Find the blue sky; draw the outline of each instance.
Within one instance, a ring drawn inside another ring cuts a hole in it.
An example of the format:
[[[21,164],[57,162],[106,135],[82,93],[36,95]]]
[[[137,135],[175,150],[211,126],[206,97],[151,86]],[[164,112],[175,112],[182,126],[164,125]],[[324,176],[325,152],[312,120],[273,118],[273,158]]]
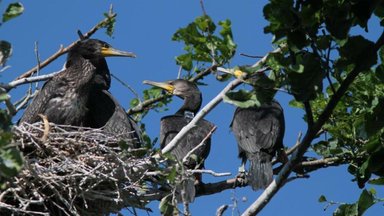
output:
[[[199,1],[147,1],[96,1],[88,0],[78,1],[72,0],[60,1],[39,0],[41,1],[22,1],[25,7],[24,14],[0,27],[0,38],[13,44],[13,55],[7,64],[12,67],[1,74],[0,82],[8,82],[37,64],[33,46],[37,40],[41,59],[45,59],[58,50],[61,44],[66,46],[78,38],[76,31],[79,29],[85,32],[103,18],[103,13],[107,11],[111,2],[118,15],[113,38],[108,37],[102,29],[92,37],[106,41],[116,48],[137,53],[137,59],[119,58],[111,58],[107,59],[111,72],[126,82],[141,95],[141,91],[149,87],[141,83],[146,79],[161,81],[177,78],[178,70],[174,57],[183,53],[183,44],[171,41],[172,34],[179,28],[185,26],[202,13]],[[357,200],[360,192],[355,183],[351,182],[352,176],[347,173],[345,166],[337,168],[329,168],[312,173],[310,178],[297,180],[286,185],[259,215],[331,215],[335,207],[330,207],[327,211],[323,211],[324,204],[316,202],[322,193],[330,200],[342,202],[353,202]],[[271,43],[272,35],[263,34],[263,28],[267,24],[262,15],[262,9],[267,1],[234,1],[225,0],[221,1],[205,1],[205,9],[215,22],[226,19],[231,19],[234,39],[238,46],[237,53],[230,65],[254,64],[255,60],[237,55],[241,53],[256,55],[263,55],[273,49]],[[205,118],[216,124],[218,128],[212,138],[211,154],[206,162],[206,168],[219,172],[231,172],[232,176],[236,175],[240,161],[237,157],[236,141],[228,129],[234,110],[232,105],[222,103]],[[213,195],[198,198],[191,206],[192,215],[214,215],[218,207],[224,204],[233,204],[233,198],[238,199],[238,211],[242,212],[261,194],[246,188],[238,188]],[[303,111],[287,106],[292,96],[282,93],[276,96],[285,110],[286,130],[284,141],[286,146],[292,146],[295,142],[299,131],[305,132],[306,126],[302,119]],[[153,138],[158,136],[160,118],[175,112],[182,101],[175,98],[167,112],[158,113],[150,112],[143,121],[147,126],[148,133]],[[208,77],[203,80],[208,86],[201,87],[204,105],[226,85]],[[119,83],[113,80],[111,92],[126,109],[134,95]],[[63,56],[42,70],[44,74],[62,69],[65,60]],[[26,87],[19,87],[11,92],[12,100],[17,100],[25,91]],[[384,210],[380,204],[369,210],[366,215],[377,215]],[[214,182],[226,179],[205,175],[202,179],[206,182]],[[375,36],[381,29],[372,24],[369,29],[374,32],[366,37]],[[149,215],[159,215],[157,207],[159,203],[155,202],[149,206],[155,211]],[[0,10],[4,11],[6,5],[11,2],[5,0],[0,3]],[[227,210],[226,215],[231,215],[231,210]],[[378,196],[384,196],[379,190]],[[139,214],[146,215],[145,211]]]

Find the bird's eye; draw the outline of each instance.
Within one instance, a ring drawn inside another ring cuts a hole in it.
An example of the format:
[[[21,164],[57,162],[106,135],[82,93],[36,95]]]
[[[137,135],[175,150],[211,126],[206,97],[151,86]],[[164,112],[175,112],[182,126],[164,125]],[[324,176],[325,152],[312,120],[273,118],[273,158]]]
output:
[[[103,48],[110,48],[109,44],[103,44]]]

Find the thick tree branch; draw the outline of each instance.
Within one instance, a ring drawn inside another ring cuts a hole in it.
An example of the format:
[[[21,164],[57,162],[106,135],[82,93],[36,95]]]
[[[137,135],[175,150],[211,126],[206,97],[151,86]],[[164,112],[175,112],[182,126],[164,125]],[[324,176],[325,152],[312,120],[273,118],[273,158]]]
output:
[[[34,73],[39,69],[43,68],[62,55],[68,52],[80,39],[77,40],[66,47],[61,46],[58,51],[42,62],[33,68],[16,78],[15,80],[17,80],[31,76]],[[96,31],[105,26],[105,24],[109,22],[112,18],[116,17],[117,13],[110,12],[106,18],[97,24],[86,33],[84,34],[84,38],[88,38],[96,32]]]
[[[336,93],[332,97],[328,103],[326,107],[312,127],[307,130],[306,134],[296,152],[292,156],[290,160],[286,163],[281,171],[277,177],[265,190],[258,198],[242,215],[244,216],[255,215],[263,209],[264,207],[273,197],[279,190],[286,181],[293,169],[295,167],[309,147],[312,141],[316,136],[318,132],[329,118],[335,107],[347,90],[350,85],[364,68],[364,63],[363,59],[366,59],[361,57],[362,61],[356,63],[355,67],[347,76],[340,86]],[[383,46],[384,42],[384,31],[375,44],[374,49],[375,53]],[[359,54],[362,56],[370,52],[363,52]]]

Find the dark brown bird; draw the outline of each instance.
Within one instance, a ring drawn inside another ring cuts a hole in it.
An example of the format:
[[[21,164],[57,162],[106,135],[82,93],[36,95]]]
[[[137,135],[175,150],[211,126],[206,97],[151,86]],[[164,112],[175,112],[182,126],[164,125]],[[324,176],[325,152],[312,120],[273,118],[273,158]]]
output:
[[[105,131],[126,142],[130,148],[139,148],[143,143],[140,130],[137,125],[135,121],[128,116],[123,108],[111,94],[111,93],[106,90],[102,90],[98,91],[91,91],[91,98],[89,102],[89,114],[88,119],[87,126],[94,128],[101,128]]]
[[[82,126],[86,124],[88,115],[89,107],[88,107],[91,91],[100,91],[104,89],[108,89],[110,85],[110,76],[108,67],[104,57],[113,56],[135,57],[134,53],[125,52],[114,49],[107,43],[96,39],[83,39],[76,44],[73,48],[69,50],[64,70],[50,80],[45,83],[30,105],[26,109],[19,122],[24,122],[33,123],[40,120],[39,114],[45,115],[49,121],[57,124],[61,124],[78,126]]]
[[[250,167],[248,173],[248,180],[253,190],[264,189],[271,183],[273,179],[272,159],[278,152],[283,154],[283,140],[285,129],[285,124],[283,110],[280,104],[277,101],[273,100],[263,103],[257,107],[242,108],[238,107],[235,112],[230,127],[237,141],[239,152],[239,157],[242,161],[242,165],[239,169],[240,172],[245,172],[245,166],[247,159],[250,163]],[[258,73],[245,81],[255,87],[254,92],[258,88],[256,83],[261,77],[267,75]],[[238,70],[233,73],[237,78],[242,77],[243,73]]]
[[[162,149],[177,135],[180,130],[190,122],[201,106],[202,100],[202,96],[200,91],[194,83],[181,79],[177,79],[166,82],[143,81],[146,84],[159,87],[174,95],[178,96],[185,101],[178,111],[174,115],[166,116],[161,119],[160,138],[160,144]],[[204,120],[200,120],[197,126],[190,131],[171,152],[177,160],[182,161],[187,154],[204,140],[214,126],[211,122]],[[189,169],[200,169],[204,168],[204,161],[209,155],[211,144],[211,139],[208,138],[203,145],[193,152],[197,157],[198,161],[190,158],[183,164]],[[197,183],[201,183],[201,175],[197,175]]]

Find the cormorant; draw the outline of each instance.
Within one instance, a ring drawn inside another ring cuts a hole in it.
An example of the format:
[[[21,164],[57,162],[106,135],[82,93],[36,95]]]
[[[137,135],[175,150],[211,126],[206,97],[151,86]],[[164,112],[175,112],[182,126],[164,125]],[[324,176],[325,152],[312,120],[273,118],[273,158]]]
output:
[[[88,119],[87,126],[94,128],[101,128],[105,131],[111,133],[119,139],[125,140],[129,147],[134,148],[139,148],[143,142],[141,136],[141,132],[137,125],[135,121],[128,116],[125,111],[112,95],[106,90],[95,90],[91,92],[91,96],[89,102],[89,114]]]
[[[19,122],[26,122],[33,123],[39,121],[38,113],[45,115],[49,121],[57,124],[61,124],[77,126],[82,126],[86,123],[89,109],[88,105],[91,91],[97,91],[110,88],[110,76],[108,67],[104,57],[115,56],[136,57],[133,53],[116,50],[107,43],[96,39],[82,39],[69,50],[64,71],[55,76],[44,84],[42,88],[25,111]]]
[[[190,122],[201,107],[202,99],[201,93],[197,86],[192,82],[181,79],[177,79],[166,82],[143,81],[146,84],[159,87],[174,95],[178,96],[184,100],[184,102],[180,109],[174,115],[166,116],[161,119],[160,138],[160,144],[162,149],[177,135],[180,130]],[[204,120],[200,120],[197,125],[190,131],[171,152],[177,160],[182,161],[187,154],[204,140],[214,126],[211,122]],[[192,153],[197,156],[199,161],[189,158],[184,165],[189,169],[204,169],[204,161],[209,155],[211,143],[211,139],[209,137],[202,146]],[[196,175],[197,184],[201,182],[201,175]]]
[[[235,112],[230,127],[237,141],[239,152],[239,157],[242,161],[242,165],[239,169],[240,172],[245,172],[245,164],[248,159],[250,162],[250,167],[248,173],[248,180],[253,190],[264,189],[272,182],[273,178],[272,159],[277,153],[282,154],[280,159],[284,161],[286,156],[283,151],[283,140],[285,129],[285,124],[283,110],[281,106],[277,101],[272,99],[271,101],[263,103],[257,107],[242,108],[238,107]],[[245,81],[257,88],[256,84],[257,80],[266,75],[263,73],[257,73]],[[243,77],[243,72],[236,70],[233,74],[238,78]]]

